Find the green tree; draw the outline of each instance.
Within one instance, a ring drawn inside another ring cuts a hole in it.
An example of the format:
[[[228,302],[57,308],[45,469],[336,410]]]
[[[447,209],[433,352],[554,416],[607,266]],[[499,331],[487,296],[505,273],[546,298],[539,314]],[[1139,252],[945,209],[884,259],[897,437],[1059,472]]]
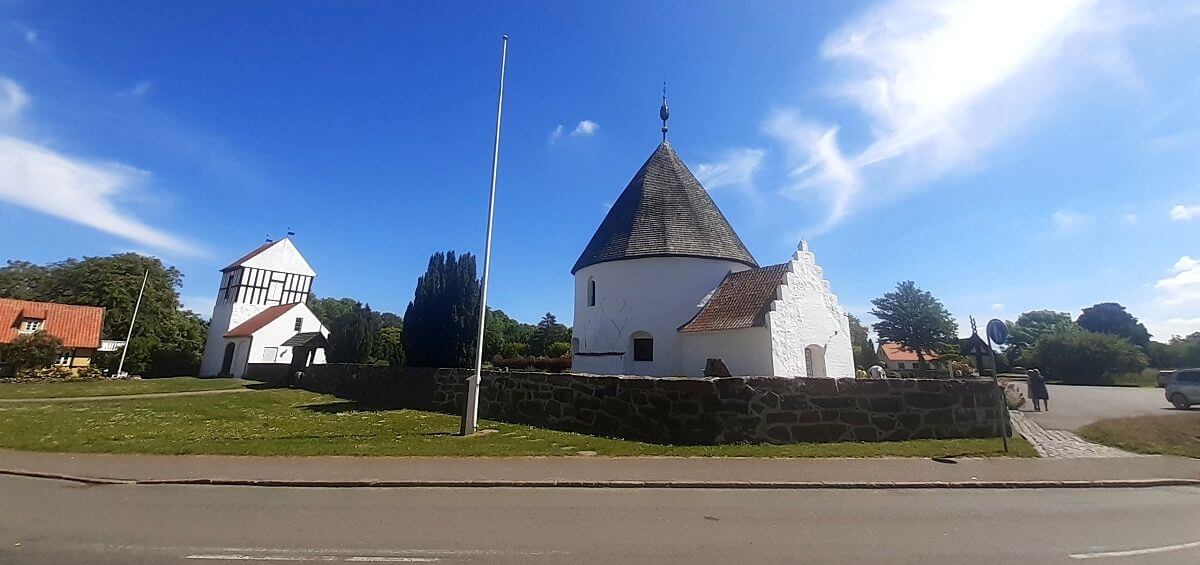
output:
[[[570,353],[571,347],[570,343],[564,342],[553,342],[547,348],[545,354],[546,357],[556,358],[561,357]]]
[[[327,328],[331,328],[337,319],[351,313],[357,308],[361,308],[361,303],[355,299],[349,298],[317,298],[315,294],[310,294],[307,303],[309,308],[323,325]]]
[[[465,367],[472,363],[480,294],[480,282],[476,275],[476,262],[474,256],[468,253],[458,256],[452,251],[435,253],[431,257],[425,274],[418,279],[413,300],[406,309],[404,317],[404,340],[406,359],[409,365],[420,367]]]
[[[1032,350],[1044,336],[1068,329],[1078,327],[1071,318],[1069,313],[1049,310],[1036,310],[1022,313],[1015,322],[1007,322],[1009,333],[1005,351],[1006,360],[1010,363],[1020,363],[1022,355]]]
[[[1087,331],[1111,335],[1125,338],[1130,342],[1144,350],[1149,347],[1150,335],[1147,329],[1133,316],[1126,311],[1125,307],[1117,303],[1100,303],[1084,309],[1077,320],[1078,325]]]
[[[326,353],[328,360],[333,363],[371,363],[376,346],[376,341],[382,328],[381,316],[367,305],[355,302],[353,307],[333,320],[329,329],[329,347]]]
[[[569,344],[570,338],[570,329],[564,325],[557,322],[556,317],[548,311],[537,325],[529,339],[528,354],[536,356],[548,356],[550,345],[557,342],[564,342]]]
[[[929,292],[921,289],[912,281],[905,281],[898,284],[896,290],[872,301],[874,308],[870,313],[880,320],[873,327],[882,340],[897,343],[915,352],[918,358],[920,375],[925,373],[927,353],[940,351],[956,341],[957,326],[947,309]]]
[[[57,359],[63,347],[63,342],[58,338],[51,335],[44,331],[38,331],[33,333],[17,335],[9,344],[0,344],[0,348],[5,364],[10,365],[16,370],[43,368],[52,365]]]
[[[49,268],[24,261],[9,260],[4,268],[0,268],[0,297],[38,301],[43,299],[42,291],[50,274]]]
[[[372,357],[374,362],[388,365],[394,367],[402,367],[405,363],[405,359],[403,343],[403,328],[396,326],[386,326],[381,328],[375,343]]]
[[[1114,373],[1142,371],[1146,366],[1147,360],[1141,349],[1123,338],[1106,334],[1075,330],[1064,330],[1041,338],[1030,357],[1046,375],[1069,383],[1084,384],[1105,384]]]
[[[875,346],[869,338],[868,330],[855,315],[848,314],[850,331],[854,362],[856,367],[861,367],[865,369],[879,362]]]

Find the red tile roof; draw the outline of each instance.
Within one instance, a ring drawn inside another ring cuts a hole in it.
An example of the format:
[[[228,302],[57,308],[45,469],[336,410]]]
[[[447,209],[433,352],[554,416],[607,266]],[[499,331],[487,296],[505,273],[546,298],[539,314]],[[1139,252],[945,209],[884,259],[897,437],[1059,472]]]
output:
[[[294,307],[299,305],[299,303],[293,303],[274,306],[268,308],[227,332],[223,337],[247,337],[288,312]]]
[[[900,362],[903,361],[919,361],[915,351],[904,347],[897,343],[885,342],[880,345],[884,355],[888,360]],[[924,352],[925,361],[932,361],[938,359],[938,354],[932,351]]]
[[[233,262],[229,265],[222,269],[222,272],[235,268],[279,242],[278,241],[267,241],[255,249]]]
[[[99,347],[105,309],[100,307],[48,303],[0,298],[0,343],[10,343],[19,335],[18,331],[22,318],[28,318],[44,320],[43,331],[62,340],[65,347],[76,348],[95,348]]]
[[[737,329],[764,326],[766,312],[774,299],[787,271],[788,263],[728,273],[707,303],[693,319],[680,328],[680,332],[698,332]]]

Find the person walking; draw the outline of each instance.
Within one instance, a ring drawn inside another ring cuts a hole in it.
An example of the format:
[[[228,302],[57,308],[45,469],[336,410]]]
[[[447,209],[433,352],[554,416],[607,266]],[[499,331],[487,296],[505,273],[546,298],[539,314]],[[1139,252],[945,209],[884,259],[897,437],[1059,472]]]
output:
[[[1041,374],[1039,369],[1031,369],[1027,371],[1027,388],[1028,395],[1033,403],[1035,411],[1041,411],[1043,406],[1047,412],[1049,395],[1045,379]]]

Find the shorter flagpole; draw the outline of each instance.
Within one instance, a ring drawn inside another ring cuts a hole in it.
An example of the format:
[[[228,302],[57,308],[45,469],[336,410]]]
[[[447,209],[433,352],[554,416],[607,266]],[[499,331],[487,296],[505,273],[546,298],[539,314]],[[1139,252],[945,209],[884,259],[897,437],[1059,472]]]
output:
[[[149,270],[146,270],[143,280],[131,319],[125,344],[122,349],[122,353],[116,376],[121,378],[123,371],[123,367],[130,344],[131,339],[138,312],[148,277]]]

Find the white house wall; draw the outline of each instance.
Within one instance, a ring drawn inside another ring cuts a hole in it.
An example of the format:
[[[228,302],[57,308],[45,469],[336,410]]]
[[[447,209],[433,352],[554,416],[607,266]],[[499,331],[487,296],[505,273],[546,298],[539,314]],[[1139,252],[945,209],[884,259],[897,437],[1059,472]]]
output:
[[[248,363],[267,363],[288,364],[292,362],[293,348],[279,346],[285,341],[292,337],[297,333],[319,331],[327,337],[329,331],[322,326],[313,312],[305,304],[297,304],[281,316],[261,328],[253,334],[253,340],[249,348]],[[264,358],[264,350],[269,347],[276,347],[277,351],[272,361]],[[319,349],[314,364],[325,364],[324,349]],[[294,330],[295,318],[303,318],[302,329],[298,331]],[[240,367],[244,371],[245,365]]]
[[[758,376],[773,375],[770,332],[761,326],[742,329],[706,332],[690,332],[681,334],[682,352],[685,370],[682,374],[686,376],[702,376],[708,358],[720,358],[733,376]]]
[[[747,270],[747,265],[726,260],[682,257],[651,257],[598,263],[576,271],[573,336],[577,352],[573,359],[573,370],[579,373],[666,376],[702,374],[704,358],[695,367],[695,359],[685,356],[678,328],[698,314],[701,300],[718,286],[728,272]],[[650,362],[634,362],[631,335],[640,330],[648,333],[654,338],[654,360]],[[588,279],[596,280],[596,306],[588,306]],[[621,352],[623,356],[590,356],[585,354]]]
[[[815,257],[807,248],[807,244],[801,244],[801,248],[794,254],[777,298],[767,316],[767,327],[770,333],[773,358],[772,374],[778,376],[802,377],[806,375],[805,348],[811,345],[821,346],[824,352],[825,376],[840,378],[853,378],[854,371],[848,319],[815,261]],[[819,368],[814,374],[820,376]]]

